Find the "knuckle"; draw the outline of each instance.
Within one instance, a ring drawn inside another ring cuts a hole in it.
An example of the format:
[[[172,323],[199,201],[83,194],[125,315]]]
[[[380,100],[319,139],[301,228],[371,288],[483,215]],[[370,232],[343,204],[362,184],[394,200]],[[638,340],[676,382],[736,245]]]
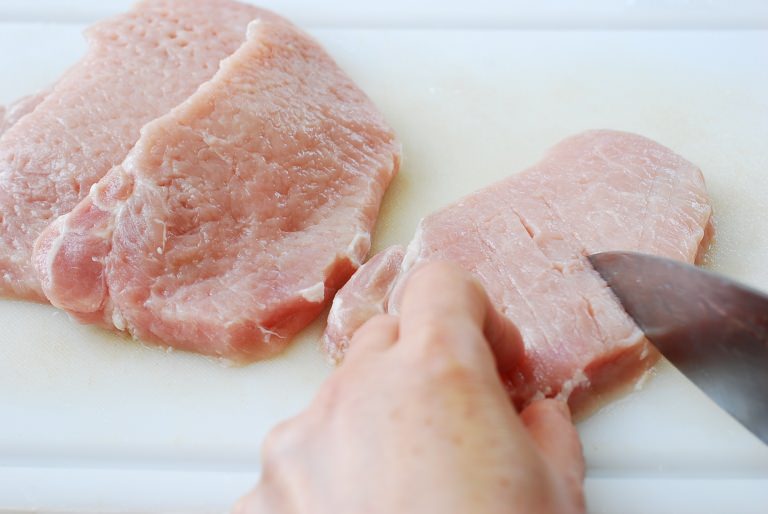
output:
[[[475,382],[477,377],[474,369],[464,361],[451,356],[444,356],[441,358],[432,360],[426,368],[426,372],[427,376],[430,380],[439,384],[457,386],[463,387]]]
[[[318,413],[321,418],[325,417],[339,402],[343,391],[343,387],[340,383],[340,378],[350,367],[337,369],[335,374],[324,382],[321,387],[309,408],[311,412]]]
[[[300,438],[300,431],[295,418],[290,420],[282,422],[272,429],[265,438],[262,447],[262,454],[265,465],[273,466],[277,463],[282,463],[292,453],[299,442]]]
[[[460,357],[467,357],[471,355],[475,347],[479,344],[488,344],[482,342],[483,338],[482,332],[476,327],[469,325],[451,325],[439,319],[425,319],[423,324],[413,334],[412,346],[419,349],[418,353],[423,357],[431,360],[445,358],[456,359]]]
[[[477,373],[473,362],[462,352],[456,351],[452,346],[442,346],[438,344],[431,344],[424,346],[417,357],[418,365],[430,380],[446,381],[454,383],[461,382],[466,382]]]
[[[430,316],[423,320],[421,326],[412,333],[412,343],[430,353],[434,352],[447,351],[452,344],[456,335],[454,331],[439,319],[434,319]]]
[[[465,387],[476,384],[488,379],[487,375],[490,369],[492,373],[496,370],[488,362],[482,347],[485,342],[479,329],[470,328],[459,334],[442,324],[428,324],[415,334],[409,350],[411,364],[415,369],[419,369],[427,379],[438,384]]]

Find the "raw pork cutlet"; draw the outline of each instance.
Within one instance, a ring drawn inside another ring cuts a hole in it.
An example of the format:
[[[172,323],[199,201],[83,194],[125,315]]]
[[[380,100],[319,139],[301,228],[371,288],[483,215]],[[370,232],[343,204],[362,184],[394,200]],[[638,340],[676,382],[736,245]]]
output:
[[[81,320],[126,330],[136,337],[184,349],[241,360],[260,359],[284,348],[289,338],[312,320],[366,257],[381,199],[399,164],[399,146],[391,130],[365,94],[359,90],[317,43],[291,25],[263,20],[249,26],[248,41],[222,65],[217,75],[177,108],[143,128],[141,137],[122,164],[113,169],[69,215],[60,218],[38,238],[34,260],[48,299]]]
[[[342,357],[356,328],[376,312],[397,313],[400,293],[411,269],[430,260],[450,260],[475,274],[484,286],[497,308],[520,328],[527,353],[523,363],[498,363],[514,402],[520,407],[540,396],[567,398],[576,409],[584,406],[586,400],[633,378],[653,362],[656,353],[584,257],[591,253],[613,250],[639,251],[691,262],[695,259],[711,214],[702,174],[695,166],[656,142],[636,135],[605,130],[585,132],[561,142],[536,166],[480,191],[422,220],[405,256],[396,246],[365,264],[337,295],[332,306],[323,343],[327,352],[337,360]]]
[[[88,192],[90,187],[113,166],[121,162],[138,137],[140,128],[147,122],[167,112],[186,98],[203,82],[213,76],[220,60],[234,52],[244,40],[248,22],[259,16],[274,16],[256,8],[226,0],[155,0],[141,3],[133,11],[95,25],[85,33],[90,47],[84,58],[66,72],[43,98],[31,99],[40,102],[31,112],[17,121],[0,137],[0,294],[39,300],[45,299],[31,264],[32,246],[37,236],[55,218],[70,211]]]

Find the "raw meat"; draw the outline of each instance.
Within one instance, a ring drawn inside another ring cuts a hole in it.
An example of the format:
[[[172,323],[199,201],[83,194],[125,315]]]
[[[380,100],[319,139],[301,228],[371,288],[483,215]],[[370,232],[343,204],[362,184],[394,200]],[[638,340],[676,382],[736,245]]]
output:
[[[338,294],[331,310],[323,343],[327,353],[339,360],[356,328],[375,312],[396,313],[401,289],[413,267],[429,260],[450,260],[473,272],[485,287],[497,308],[520,328],[527,354],[514,373],[503,377],[516,404],[521,407],[534,398],[558,396],[579,407],[591,396],[606,392],[645,369],[656,356],[649,343],[586,260],[587,254],[612,250],[639,251],[691,262],[695,259],[711,214],[702,174],[695,166],[656,142],[636,135],[612,131],[591,131],[570,138],[555,146],[540,163],[525,171],[468,197],[422,220],[405,256],[396,248],[364,265]],[[499,368],[510,369],[513,363],[502,363]]]
[[[113,166],[121,162],[138,137],[142,125],[169,110],[193,93],[197,87],[216,72],[219,61],[233,52],[244,41],[247,23],[257,17],[274,16],[256,8],[227,0],[155,0],[141,3],[131,12],[97,24],[87,31],[89,50],[83,59],[64,74],[47,94],[32,111],[7,129],[0,140],[0,294],[40,300],[44,298],[31,264],[32,246],[37,236],[55,218],[70,211],[88,192],[90,187]]]
[[[40,92],[30,95],[21,98],[11,104],[6,108],[0,107],[0,136],[20,119],[27,114],[33,111],[36,106],[45,98],[49,92],[48,89]]]
[[[333,300],[332,309],[324,336],[325,348],[333,360],[340,361],[348,347],[350,338],[358,328],[374,315],[387,313],[387,301],[400,269],[404,254],[403,247],[395,245],[390,247],[374,256],[354,273],[348,282],[338,291]]]
[[[289,338],[316,316],[367,255],[380,201],[399,164],[399,145],[378,111],[316,42],[286,22],[262,20],[249,26],[247,43],[222,63],[219,73],[176,109],[143,127],[141,137],[122,164],[114,168],[69,215],[60,218],[38,239],[34,261],[49,300],[81,320],[126,330],[138,338],[198,352],[241,360],[265,357],[285,347]]]

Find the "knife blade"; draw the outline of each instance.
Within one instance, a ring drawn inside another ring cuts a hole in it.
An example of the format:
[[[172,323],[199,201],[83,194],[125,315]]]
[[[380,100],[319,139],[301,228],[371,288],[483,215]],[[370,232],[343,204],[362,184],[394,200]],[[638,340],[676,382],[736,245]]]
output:
[[[588,256],[589,261],[607,283],[628,313],[651,341],[670,362],[720,406],[760,439],[768,445],[768,295],[715,273],[670,259],[632,252],[605,252]]]

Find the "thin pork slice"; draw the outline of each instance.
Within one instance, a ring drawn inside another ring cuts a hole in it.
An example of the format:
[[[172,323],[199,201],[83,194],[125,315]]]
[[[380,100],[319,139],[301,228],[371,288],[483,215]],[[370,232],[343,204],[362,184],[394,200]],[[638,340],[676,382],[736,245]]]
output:
[[[366,257],[380,201],[399,164],[399,143],[375,107],[314,40],[287,23],[262,20],[249,26],[247,43],[223,63],[218,74],[181,105],[143,128],[141,137],[122,164],[114,168],[69,215],[60,218],[38,239],[34,261],[50,302],[82,320],[125,331],[140,339],[241,361],[264,357],[283,349],[291,337],[314,317]]]
[[[247,24],[256,17],[274,16],[256,8],[227,0],[154,0],[141,3],[132,11],[95,25],[86,32],[89,48],[84,58],[65,73],[46,95],[32,97],[17,107],[30,112],[16,121],[0,138],[0,294],[38,300],[45,299],[31,264],[32,247],[36,238],[51,221],[68,212],[87,194],[91,186],[113,166],[120,163],[139,136],[139,130],[145,123],[167,112],[194,92],[201,83],[213,76],[220,60],[234,52],[244,40]]]
[[[334,361],[339,362],[348,348],[351,337],[358,328],[374,315],[387,313],[387,302],[400,270],[405,250],[400,246],[394,245],[377,254],[357,270],[346,284],[335,295],[332,303],[331,312],[323,339],[328,343],[324,347],[328,354]]]
[[[525,342],[525,357],[521,363],[500,363],[500,369],[517,369],[503,377],[516,404],[520,407],[542,396],[567,398],[576,409],[586,405],[589,397],[604,393],[639,375],[656,357],[656,353],[585,258],[590,253],[613,250],[641,251],[693,263],[707,229],[711,211],[701,173],[693,164],[653,141],[637,135],[605,130],[585,132],[559,143],[534,167],[472,195],[423,219],[398,269],[394,270],[392,260],[372,258],[339,293],[330,313],[322,346],[336,360],[342,356],[355,329],[373,313],[382,311],[381,291],[388,291],[384,311],[396,314],[403,285],[413,267],[431,260],[451,260],[474,274],[485,287],[496,307],[518,326]],[[364,277],[379,277],[373,282]]]

